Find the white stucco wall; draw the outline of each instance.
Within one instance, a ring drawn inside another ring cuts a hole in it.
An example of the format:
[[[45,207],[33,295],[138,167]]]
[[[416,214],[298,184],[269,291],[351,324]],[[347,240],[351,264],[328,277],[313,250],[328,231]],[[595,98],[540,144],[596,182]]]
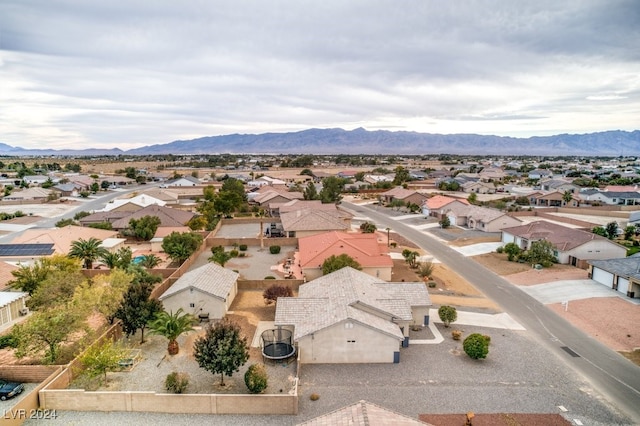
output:
[[[237,288],[235,285],[226,301],[223,300],[197,290],[190,291],[190,289],[186,289],[178,293],[172,295],[162,300],[163,305],[165,310],[176,312],[180,307],[185,312],[192,314],[196,316],[202,313],[209,313],[209,319],[218,319],[224,317],[234,297],[237,292]],[[189,306],[193,303],[193,307]]]

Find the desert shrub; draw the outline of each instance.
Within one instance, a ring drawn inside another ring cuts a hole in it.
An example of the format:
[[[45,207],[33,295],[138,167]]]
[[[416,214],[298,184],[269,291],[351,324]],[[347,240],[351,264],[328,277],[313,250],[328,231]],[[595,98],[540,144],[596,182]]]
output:
[[[449,327],[450,323],[457,321],[457,312],[456,308],[451,306],[443,305],[438,310],[439,317],[443,323],[445,327]]]
[[[239,253],[239,251],[235,249],[229,251],[229,255],[233,258],[234,258],[238,257]]]
[[[320,398],[319,394],[315,393],[312,393],[310,396],[310,400],[315,401],[316,401]]]
[[[183,393],[186,389],[189,383],[189,377],[187,373],[177,372],[173,372],[168,374],[165,381],[165,387],[167,391],[174,393],[179,394]]]
[[[267,280],[274,280],[277,279],[273,276],[265,276],[264,279]]]
[[[392,248],[396,248],[397,247],[397,243],[395,242],[391,242],[390,245]]]
[[[219,245],[219,246],[212,247],[211,250],[212,254],[216,255],[214,254],[218,253],[223,252],[225,251],[224,247]]]
[[[419,262],[418,265],[418,275],[421,277],[429,277],[433,274],[434,267],[433,263],[430,261],[427,261],[423,262]]]
[[[463,348],[465,352],[470,358],[475,359],[483,359],[487,356],[489,349],[489,339],[485,336],[478,333],[473,333],[463,340]]]
[[[247,255],[246,254],[245,252],[239,252],[238,257],[243,258]]]
[[[500,254],[504,252],[504,248],[503,246],[499,246],[496,250],[496,253]]]
[[[437,281],[430,280],[432,281],[428,281],[427,284],[429,288],[435,288],[437,283],[435,282]]]
[[[268,385],[268,378],[266,370],[264,364],[252,364],[247,370],[244,376],[245,383],[250,393],[260,393],[266,389]]]
[[[275,246],[270,246],[270,248],[269,249],[271,254],[279,254],[281,250],[281,247],[278,245],[273,245]]]
[[[263,297],[266,305],[269,305],[277,301],[278,297],[293,297],[293,292],[290,286],[273,284],[269,287],[263,292]]]
[[[452,332],[451,332],[453,340],[460,340],[462,336],[462,331],[460,330],[452,330]]]
[[[239,246],[239,250],[242,251],[246,251],[248,248],[249,247],[245,244],[240,244]]]

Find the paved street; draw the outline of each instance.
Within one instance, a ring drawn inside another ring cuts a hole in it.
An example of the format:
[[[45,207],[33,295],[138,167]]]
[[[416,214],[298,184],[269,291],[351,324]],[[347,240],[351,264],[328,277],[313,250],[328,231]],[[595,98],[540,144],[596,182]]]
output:
[[[541,303],[494,273],[419,230],[398,220],[394,220],[387,217],[391,210],[379,209],[369,205],[359,205],[343,202],[343,206],[353,210],[357,216],[369,217],[380,229],[389,227],[394,231],[408,238],[454,270],[498,304],[517,321],[530,331],[540,345],[544,347],[552,354],[589,380],[593,388],[597,390],[632,419],[634,423],[640,424],[640,368],[579,330],[547,308]]]

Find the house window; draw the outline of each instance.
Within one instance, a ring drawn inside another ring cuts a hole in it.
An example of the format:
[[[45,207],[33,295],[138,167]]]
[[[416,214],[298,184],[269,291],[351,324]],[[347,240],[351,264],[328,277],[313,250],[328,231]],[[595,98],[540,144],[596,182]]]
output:
[[[195,308],[195,303],[191,303],[189,304],[190,308]]]
[[[353,328],[353,323],[348,322],[346,323],[345,324],[345,329],[349,329]]]
[[[347,343],[356,343],[356,340],[347,340]]]

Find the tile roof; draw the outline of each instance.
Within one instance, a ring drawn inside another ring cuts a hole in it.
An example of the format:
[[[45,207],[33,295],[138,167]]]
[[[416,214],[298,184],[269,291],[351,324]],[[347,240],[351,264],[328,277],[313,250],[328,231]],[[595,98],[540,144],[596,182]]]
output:
[[[363,400],[361,401],[314,418],[298,424],[298,426],[400,426],[427,425],[421,421],[395,412]]]
[[[476,220],[478,222],[489,223],[506,215],[507,214],[499,210],[495,209],[472,205],[463,205],[459,203],[455,203],[447,210],[454,213],[458,216],[462,216]],[[521,219],[514,218],[519,221]]]
[[[101,241],[105,239],[117,236],[117,231],[113,231],[70,225],[65,227],[49,229],[33,228],[25,230],[22,234],[15,237],[11,242],[12,244],[27,243],[54,243],[55,253],[62,254],[67,254],[73,242],[82,239],[87,240],[93,237]]]
[[[145,207],[154,204],[164,206],[166,202],[155,198],[145,194],[141,194],[131,198],[119,199],[114,200],[106,204],[102,211],[110,211],[120,207],[127,204],[134,204],[141,207]]]
[[[304,195],[300,192],[292,192],[280,190],[276,190],[272,189],[272,190],[261,193],[252,200],[259,204],[264,204],[275,198],[280,197],[290,200],[297,199],[303,199]]]
[[[596,267],[615,274],[622,277],[632,277],[640,280],[640,257],[634,256],[624,258],[609,259],[603,260],[589,260],[588,263]]]
[[[366,234],[362,233],[351,233],[334,231],[306,237],[302,237],[298,239],[298,243],[300,256],[300,263],[302,267],[314,267],[321,264],[328,258],[333,255],[347,254],[359,263],[362,267],[393,267],[393,261],[389,255],[389,250],[386,245],[378,243],[377,235],[373,233]]]
[[[294,340],[334,325],[342,321],[351,320],[402,340],[403,336],[397,324],[384,318],[390,317],[400,320],[410,321],[412,317],[411,306],[431,305],[423,283],[380,283],[379,279],[349,267],[345,267],[330,274],[320,277],[299,287],[299,298],[279,298],[276,307],[275,325],[294,325]],[[420,291],[417,286],[422,286],[424,291]],[[409,296],[416,299],[404,299]],[[378,316],[373,312],[379,312]]]
[[[305,209],[285,213],[280,215],[282,226],[285,231],[326,231],[339,230],[341,231],[348,230],[351,226],[344,220],[352,217],[350,214],[341,210],[319,210]]]
[[[435,195],[425,201],[425,205],[430,209],[439,209],[443,207],[452,202],[457,201],[461,203],[469,205],[469,202],[465,199],[461,199],[440,195]]]
[[[9,282],[15,279],[15,278],[11,272],[19,269],[19,267],[9,263],[0,260],[0,290],[4,290],[7,286]]]
[[[593,240],[599,240],[612,244],[616,244],[601,236],[582,230],[570,228],[543,220],[532,222],[528,224],[501,230],[506,233],[533,241],[544,239],[552,243],[559,251],[565,251],[573,249]]]
[[[404,188],[400,186],[398,186],[380,194],[381,196],[386,197],[392,197],[398,199],[403,199],[408,197],[419,192],[413,190],[409,190]]]
[[[160,219],[160,227],[174,227],[183,226],[196,215],[194,213],[153,204],[145,207],[119,219],[112,222],[113,229],[123,229],[128,227],[130,219],[139,219],[146,216],[154,216]]]
[[[233,271],[224,268],[212,262],[187,272],[183,275],[168,289],[158,299],[163,300],[186,289],[193,288],[225,301],[238,278],[239,274]]]
[[[336,210],[335,204],[327,203],[323,203],[319,200],[305,200],[295,199],[284,203],[274,203],[270,204],[270,208],[277,208],[281,214],[284,213],[303,209],[324,210],[330,210],[328,211]]]

